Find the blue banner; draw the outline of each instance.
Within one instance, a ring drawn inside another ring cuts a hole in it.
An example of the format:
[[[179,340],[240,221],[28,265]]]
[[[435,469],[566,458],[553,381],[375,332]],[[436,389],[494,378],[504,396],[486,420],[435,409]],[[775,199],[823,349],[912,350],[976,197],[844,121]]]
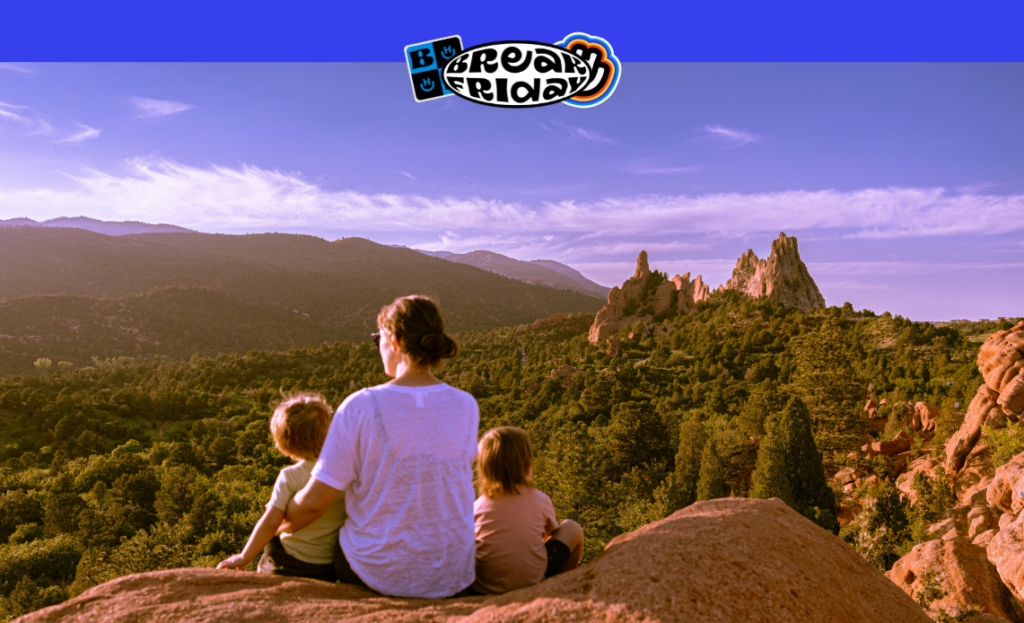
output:
[[[623,62],[656,61],[688,62],[783,61],[1024,61],[1019,29],[1024,20],[1024,3],[1001,1],[953,5],[919,2],[763,2],[743,1],[672,3],[519,2],[416,2],[359,4],[352,2],[253,3],[186,0],[174,3],[150,3],[122,0],[114,2],[8,2],[0,26],[0,61],[325,61],[402,62],[406,44],[458,34],[466,47],[503,39],[556,42],[570,32],[588,32],[611,41]]]

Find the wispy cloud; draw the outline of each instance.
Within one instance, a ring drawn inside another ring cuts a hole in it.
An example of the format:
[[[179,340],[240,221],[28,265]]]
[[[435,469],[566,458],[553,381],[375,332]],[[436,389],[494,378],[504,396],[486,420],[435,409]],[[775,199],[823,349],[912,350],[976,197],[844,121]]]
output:
[[[641,175],[680,175],[697,173],[707,171],[714,168],[708,165],[675,166],[666,163],[664,158],[656,157],[642,158],[628,163],[619,168],[623,172]]]
[[[731,193],[696,195],[642,195],[590,201],[541,202],[532,204],[468,197],[427,197],[411,194],[374,194],[328,190],[300,176],[253,167],[194,167],[166,160],[127,160],[122,171],[111,173],[92,170],[68,177],[76,183],[71,189],[0,189],[0,212],[8,209],[53,217],[71,213],[118,218],[138,218],[141,208],[149,220],[165,220],[196,229],[221,229],[231,227],[284,230],[297,224],[336,229],[341,216],[349,229],[362,231],[453,232],[470,239],[474,232],[501,232],[505,237],[554,235],[558,241],[604,232],[621,243],[652,234],[686,237],[704,234],[730,238],[803,231],[831,231],[841,238],[891,238],[1006,234],[1024,231],[1024,195],[989,195],[952,193],[940,188],[886,188],[849,191],[791,191],[749,194]]]
[[[160,100],[138,97],[132,97],[131,101],[137,112],[136,118],[154,118],[177,114],[195,108],[195,105],[184,103],[164,100]]]
[[[0,63],[0,70],[5,70],[12,71],[20,73],[36,75],[38,72],[31,68],[25,67],[21,65],[12,63]]]
[[[100,135],[101,130],[93,128],[83,124],[78,124],[78,131],[71,134],[63,138],[55,140],[56,143],[80,143],[87,140],[96,138]]]
[[[28,123],[30,119],[20,114],[12,112],[14,110],[19,110],[26,111],[30,109],[26,106],[9,104],[4,102],[0,102],[0,118],[19,122],[20,123]]]
[[[738,148],[753,143],[763,142],[764,137],[758,134],[738,129],[732,129],[717,125],[710,124],[705,126],[705,132],[704,137],[722,143],[729,148]]]
[[[852,261],[850,262],[807,262],[808,269],[815,275],[830,276],[852,276],[915,275],[941,273],[949,271],[968,271],[1019,270],[1024,268],[1024,262],[947,262],[891,261]]]
[[[402,170],[399,170],[395,172],[411,180],[416,181],[417,178],[411,174],[407,172]]]
[[[882,282],[876,279],[866,280],[868,281],[849,280],[833,281],[825,279],[817,279],[816,282],[820,289],[828,291],[891,291],[900,289],[897,286]]]
[[[555,135],[564,143],[571,143],[583,141],[598,144],[607,144],[611,145],[618,144],[615,140],[604,136],[596,131],[577,126],[572,125],[557,119],[551,119],[548,124],[535,120],[534,123],[546,131]]]
[[[51,135],[55,133],[53,126],[27,106],[10,104],[4,102],[0,102],[0,120],[16,122],[24,126],[30,135]]]

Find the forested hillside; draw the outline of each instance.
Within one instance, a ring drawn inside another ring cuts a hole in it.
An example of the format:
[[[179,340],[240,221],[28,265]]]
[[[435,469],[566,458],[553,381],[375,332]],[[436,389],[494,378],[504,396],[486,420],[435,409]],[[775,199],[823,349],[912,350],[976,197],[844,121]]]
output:
[[[70,228],[0,228],[0,374],[27,372],[38,358],[80,367],[97,358],[131,356],[142,359],[160,355],[176,358],[269,348],[286,348],[337,340],[360,341],[374,330],[377,311],[396,297],[415,292],[431,295],[440,301],[453,330],[481,330],[529,322],[559,312],[596,312],[601,300],[576,292],[528,284],[469,266],[436,259],[408,249],[393,248],[354,238],[330,242],[311,236],[272,234],[239,236],[186,233],[141,234],[113,237]]]
[[[936,437],[957,429],[959,412],[981,382],[974,362],[978,345],[956,330],[837,306],[807,314],[769,299],[751,299],[727,290],[699,303],[697,312],[653,323],[638,321],[620,334],[617,346],[591,345],[586,339],[594,314],[577,314],[525,326],[457,333],[462,353],[438,373],[441,378],[476,395],[481,407],[481,430],[504,424],[526,427],[535,442],[535,483],[551,496],[560,518],[574,518],[586,528],[588,558],[616,536],[700,499],[732,495],[760,495],[772,492],[772,478],[797,451],[823,464],[828,477],[851,460],[846,451],[859,446],[869,429],[860,409],[868,396],[891,401],[926,400],[941,407]],[[240,548],[266,503],[276,472],[288,461],[274,450],[267,429],[271,407],[282,391],[320,390],[334,406],[354,390],[385,381],[378,353],[367,340],[280,351],[258,351],[185,361],[112,359],[74,370],[54,366],[28,375],[0,378],[0,594],[7,617],[61,601],[98,583],[127,573],[191,565],[211,565]],[[822,525],[836,531],[835,511],[844,493],[834,487],[791,491],[791,504]],[[889,438],[900,430],[896,416],[889,427],[875,436]],[[799,435],[805,424],[822,456]]]

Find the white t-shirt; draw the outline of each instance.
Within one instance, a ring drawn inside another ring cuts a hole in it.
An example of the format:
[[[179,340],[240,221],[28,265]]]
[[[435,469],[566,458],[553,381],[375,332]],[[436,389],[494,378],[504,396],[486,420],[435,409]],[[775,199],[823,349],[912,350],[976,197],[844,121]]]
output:
[[[439,598],[453,595],[473,583],[475,558],[473,464],[476,455],[479,413],[474,397],[445,383],[420,387],[382,385],[355,392],[342,403],[333,419],[312,477],[344,493],[348,517],[339,534],[339,542],[352,569],[371,588],[384,594],[405,597]]]

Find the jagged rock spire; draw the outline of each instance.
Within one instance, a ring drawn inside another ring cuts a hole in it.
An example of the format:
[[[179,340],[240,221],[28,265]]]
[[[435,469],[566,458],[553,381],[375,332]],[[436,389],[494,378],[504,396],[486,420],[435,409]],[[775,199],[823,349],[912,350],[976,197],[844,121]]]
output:
[[[768,260],[759,260],[753,251],[749,250],[738,259],[732,275],[725,285],[726,289],[738,290],[752,297],[768,296],[786,305],[800,308],[806,312],[815,307],[825,307],[825,301],[819,290],[800,257],[796,238],[781,232],[778,238],[772,242],[770,254]]]
[[[618,287],[613,287],[609,293],[607,304],[599,311],[591,328],[589,338],[590,343],[598,343],[640,318],[652,317],[672,308],[679,314],[695,313],[698,303],[711,297],[711,290],[699,274],[691,283],[688,272],[658,285],[648,283],[651,272],[646,251],[640,251],[634,275]],[[759,260],[753,250],[749,250],[738,259],[732,276],[724,286],[720,285],[714,292],[730,289],[738,290],[751,297],[770,297],[785,305],[801,308],[806,311],[813,307],[825,307],[825,301],[799,255],[796,238],[782,233],[772,244],[768,260]]]
[[[637,259],[637,266],[633,278],[636,279],[646,279],[651,273],[649,266],[647,252],[642,249]]]

